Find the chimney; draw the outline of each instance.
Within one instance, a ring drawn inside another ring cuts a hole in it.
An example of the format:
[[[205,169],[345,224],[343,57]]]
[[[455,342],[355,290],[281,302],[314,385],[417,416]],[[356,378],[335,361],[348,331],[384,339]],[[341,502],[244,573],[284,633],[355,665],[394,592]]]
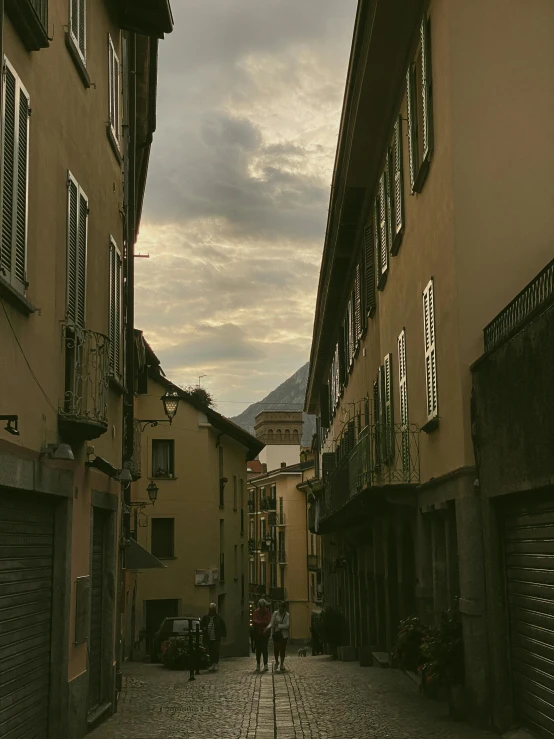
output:
[[[287,467],[287,463],[285,462],[281,462],[281,469],[283,469]]]

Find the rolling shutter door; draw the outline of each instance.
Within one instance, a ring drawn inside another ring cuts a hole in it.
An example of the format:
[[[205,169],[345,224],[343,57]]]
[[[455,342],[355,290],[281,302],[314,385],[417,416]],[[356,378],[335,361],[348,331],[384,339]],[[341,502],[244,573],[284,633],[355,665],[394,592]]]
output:
[[[102,669],[102,630],[103,620],[102,615],[104,575],[104,563],[106,520],[104,513],[94,509],[91,572],[91,612],[89,650],[89,709],[93,709],[100,704],[102,698],[101,689]]]
[[[505,517],[505,539],[507,592],[510,626],[510,644],[514,702],[519,718],[535,730],[541,737],[554,738],[554,501],[549,502],[538,504],[530,501],[526,507],[511,509]]]
[[[54,513],[51,506],[35,498],[0,494],[0,738],[11,739],[29,736],[46,739],[48,732],[49,680],[51,657],[51,628],[54,527]]]

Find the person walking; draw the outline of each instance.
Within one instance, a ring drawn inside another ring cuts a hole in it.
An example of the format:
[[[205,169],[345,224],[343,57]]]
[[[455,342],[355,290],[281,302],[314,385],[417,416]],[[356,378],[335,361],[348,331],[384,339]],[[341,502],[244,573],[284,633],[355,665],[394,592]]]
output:
[[[263,656],[263,672],[268,671],[268,647],[269,635],[266,631],[271,621],[271,614],[269,608],[269,603],[263,598],[258,601],[258,607],[253,613],[252,617],[253,635],[254,638],[257,666],[255,671],[260,672],[260,661]]]
[[[214,672],[218,670],[220,655],[220,649],[221,639],[226,637],[226,628],[224,620],[217,612],[217,607],[215,603],[211,603],[209,607],[209,613],[203,616],[200,623],[200,627],[203,633],[204,643],[208,652],[210,664],[208,670]]]
[[[275,670],[279,669],[279,660],[280,662],[280,671],[285,672],[284,662],[286,654],[286,649],[289,636],[290,626],[290,616],[287,610],[287,605],[285,601],[281,601],[278,609],[273,613],[270,623],[266,630],[272,634],[274,644]]]

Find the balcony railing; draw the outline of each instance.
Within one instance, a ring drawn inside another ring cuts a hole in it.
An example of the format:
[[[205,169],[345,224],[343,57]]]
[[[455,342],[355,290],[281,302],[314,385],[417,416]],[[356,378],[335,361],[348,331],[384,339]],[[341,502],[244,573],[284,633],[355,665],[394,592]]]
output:
[[[309,570],[318,570],[321,568],[320,559],[319,555],[315,555],[309,554],[307,557],[307,564]]]
[[[109,363],[109,339],[102,334],[70,324],[64,324],[62,328],[63,334],[63,345],[65,353],[65,377],[63,399],[58,410],[60,432],[74,441],[94,439],[106,432],[108,425]]]
[[[415,425],[393,425],[375,424],[364,427],[355,439],[351,440],[352,447],[348,453],[344,453],[335,469],[327,476],[324,493],[318,500],[320,521],[342,507],[352,498],[365,489],[396,485],[420,484],[419,427]],[[313,515],[310,510],[308,526],[315,525],[315,509]]]
[[[484,351],[489,351],[514,330],[521,325],[541,306],[554,298],[554,260],[552,260],[486,327],[484,331]]]
[[[276,499],[269,497],[262,497],[260,506],[262,511],[276,511]]]

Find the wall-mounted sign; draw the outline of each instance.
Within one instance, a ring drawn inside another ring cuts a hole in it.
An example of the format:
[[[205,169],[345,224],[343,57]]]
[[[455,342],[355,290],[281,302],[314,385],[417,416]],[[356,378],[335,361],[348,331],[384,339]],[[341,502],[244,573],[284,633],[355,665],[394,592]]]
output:
[[[211,569],[199,570],[195,570],[195,586],[212,586],[216,585],[219,581],[219,569]]]

